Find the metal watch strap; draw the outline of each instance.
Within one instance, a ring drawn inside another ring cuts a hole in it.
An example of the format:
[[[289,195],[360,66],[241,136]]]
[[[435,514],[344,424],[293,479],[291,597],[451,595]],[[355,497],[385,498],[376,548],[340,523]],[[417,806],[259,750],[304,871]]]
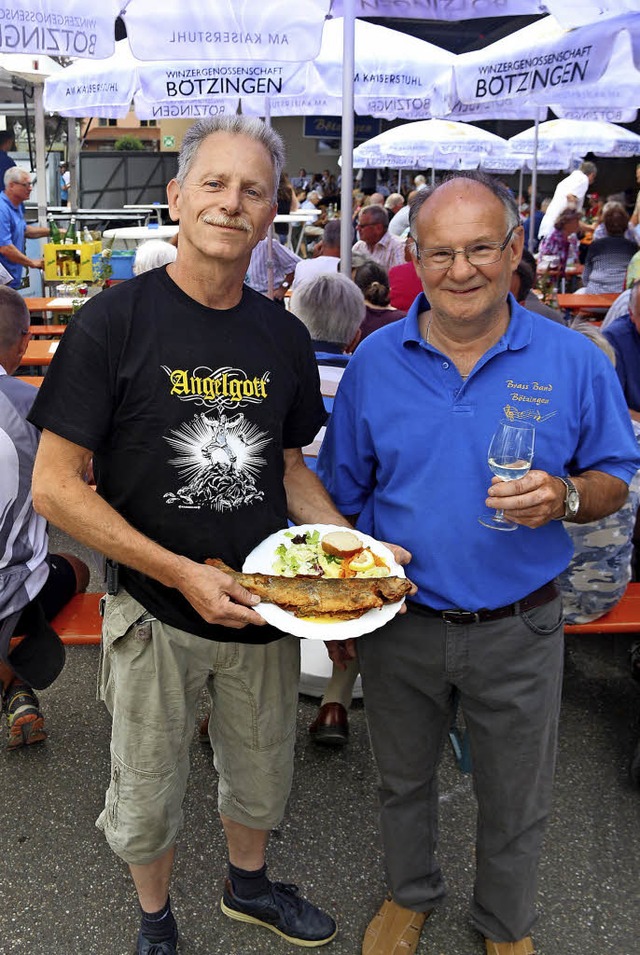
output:
[[[575,494],[578,499],[578,508],[579,506],[579,494],[575,485],[571,479],[560,475],[556,475],[562,482],[565,486],[566,491],[564,501],[565,506],[563,515],[557,520],[566,520],[572,517],[575,517],[577,513],[577,509],[574,511],[570,510],[569,505],[569,499],[570,495]]]

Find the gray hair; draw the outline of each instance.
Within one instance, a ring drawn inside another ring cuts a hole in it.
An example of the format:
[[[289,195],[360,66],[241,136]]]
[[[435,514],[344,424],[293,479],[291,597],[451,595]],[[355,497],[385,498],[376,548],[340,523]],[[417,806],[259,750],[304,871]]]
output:
[[[386,199],[384,204],[385,208],[390,209],[398,208],[402,207],[405,203],[404,197],[399,193],[391,193]]]
[[[347,346],[352,342],[365,316],[366,308],[363,293],[347,276],[337,273],[321,273],[294,287],[291,298],[291,310],[305,325],[314,341],[324,340]]]
[[[152,239],[141,244],[136,250],[133,267],[133,271],[135,275],[139,275],[145,272],[169,263],[175,261],[177,254],[177,250],[175,246],[165,241],[157,239]]]
[[[462,170],[448,175],[436,186],[432,189],[421,189],[409,204],[410,208],[409,219],[410,235],[417,241],[416,219],[421,208],[443,185],[456,180],[463,179],[476,183],[490,191],[502,204],[505,211],[506,225],[508,230],[513,230],[521,224],[518,208],[515,200],[509,191],[498,181],[484,172],[477,170]]]
[[[371,224],[384,225],[385,229],[388,229],[389,219],[388,212],[382,205],[370,204],[362,208],[360,216],[366,215],[368,220]]]
[[[325,224],[323,234],[323,245],[332,248],[340,249],[340,231],[341,227],[339,219],[332,219]]]
[[[0,286],[0,352],[15,346],[22,336],[25,328],[29,326],[29,313],[26,303],[17,291],[6,286]]]
[[[178,171],[176,177],[179,186],[183,185],[193,161],[200,146],[207,137],[217,132],[222,132],[247,136],[263,146],[270,155],[273,167],[274,177],[273,199],[276,199],[278,185],[285,161],[285,148],[282,138],[271,128],[258,119],[239,115],[202,119],[188,129],[183,139],[178,161]]]
[[[588,176],[593,175],[594,177],[597,173],[597,167],[594,163],[589,161],[586,161],[581,164],[579,168],[582,173]]]
[[[5,186],[12,182],[17,182],[22,180],[26,174],[31,182],[31,178],[27,171],[17,166],[12,166],[7,169],[4,174],[4,182]]]
[[[570,328],[580,333],[598,347],[609,359],[614,366],[616,365],[616,353],[613,347],[608,340],[598,329],[594,327],[588,321],[576,320],[571,323]]]

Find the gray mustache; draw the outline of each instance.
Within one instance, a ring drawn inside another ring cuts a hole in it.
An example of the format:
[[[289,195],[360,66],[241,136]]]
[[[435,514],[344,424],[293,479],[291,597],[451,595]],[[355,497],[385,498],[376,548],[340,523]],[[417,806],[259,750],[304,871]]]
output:
[[[247,232],[251,232],[251,227],[242,219],[238,217],[231,217],[223,215],[208,216],[203,216],[203,221],[209,224],[229,228],[236,229]]]

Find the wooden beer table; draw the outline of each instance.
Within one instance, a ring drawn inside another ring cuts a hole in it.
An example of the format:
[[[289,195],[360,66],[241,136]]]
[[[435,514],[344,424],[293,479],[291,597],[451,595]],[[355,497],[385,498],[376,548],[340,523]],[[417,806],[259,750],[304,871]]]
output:
[[[595,309],[608,309],[618,297],[620,293],[582,294],[561,294],[559,293],[557,297],[559,308],[573,312],[582,311],[589,311]]]
[[[57,348],[58,342],[44,339],[32,339],[28,344],[25,352],[21,360],[21,366],[48,366],[51,362]]]

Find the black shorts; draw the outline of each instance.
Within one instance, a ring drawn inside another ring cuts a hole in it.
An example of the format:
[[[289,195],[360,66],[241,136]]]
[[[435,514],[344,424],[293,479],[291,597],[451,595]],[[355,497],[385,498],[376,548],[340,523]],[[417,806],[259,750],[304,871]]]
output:
[[[52,620],[61,609],[69,602],[76,592],[76,575],[72,566],[63,556],[56,554],[51,554],[46,558],[51,570],[41,591],[31,603],[39,603],[47,621]],[[20,635],[23,631],[22,614],[14,627],[14,634]]]

